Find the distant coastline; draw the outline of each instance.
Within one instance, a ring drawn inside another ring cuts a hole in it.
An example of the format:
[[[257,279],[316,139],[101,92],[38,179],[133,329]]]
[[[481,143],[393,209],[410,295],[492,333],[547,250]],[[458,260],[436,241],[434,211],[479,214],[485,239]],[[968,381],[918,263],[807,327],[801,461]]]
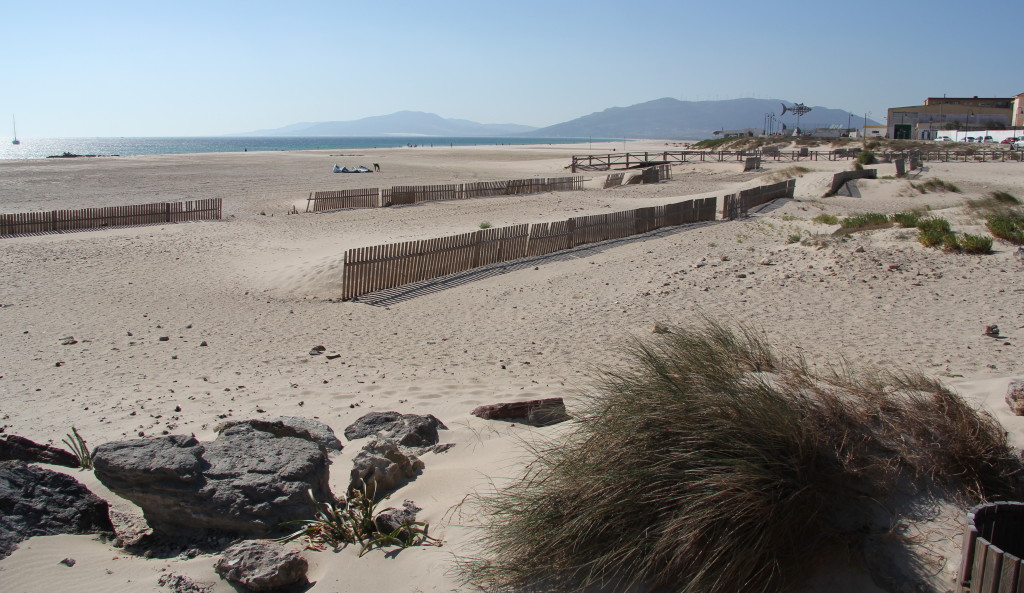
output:
[[[432,146],[518,145],[602,142],[608,139],[588,138],[483,137],[391,136],[381,137],[279,137],[144,137],[104,138],[22,138],[20,145],[0,146],[0,160],[37,159],[66,154],[106,156],[126,156],[228,152],[248,152],[388,148],[411,146],[427,147]]]

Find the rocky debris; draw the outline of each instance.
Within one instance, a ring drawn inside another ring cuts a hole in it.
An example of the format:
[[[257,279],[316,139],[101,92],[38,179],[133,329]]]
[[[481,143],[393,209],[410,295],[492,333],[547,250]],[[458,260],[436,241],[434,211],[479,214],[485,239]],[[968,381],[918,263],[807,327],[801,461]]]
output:
[[[209,593],[214,589],[213,585],[200,584],[195,582],[189,577],[172,573],[160,575],[157,583],[162,587],[166,587],[173,593]]]
[[[1005,400],[1015,415],[1020,416],[1024,416],[1024,381],[1020,380],[1014,380],[1009,383]]]
[[[273,533],[280,523],[308,518],[310,509],[309,492],[318,500],[329,500],[332,496],[328,485],[329,461],[320,445],[304,438],[277,436],[251,423],[242,423],[224,429],[213,442],[201,443],[193,437],[180,435],[106,443],[97,447],[94,453],[95,472],[98,479],[114,492],[140,506],[147,521],[156,534],[193,538],[209,533],[233,534],[250,537],[263,537]]]
[[[329,426],[317,420],[297,417],[274,417],[266,419],[253,419],[241,421],[226,421],[217,432],[221,432],[231,427],[243,424],[247,424],[258,430],[270,433],[278,437],[288,436],[305,439],[318,444],[328,451],[342,451],[343,445]]]
[[[439,443],[438,429],[447,430],[446,426],[438,419],[432,415],[402,414],[398,412],[390,411],[388,412],[371,412],[361,417],[345,429],[344,434],[348,440],[352,440],[372,436],[396,441],[399,445],[407,447],[428,447]]]
[[[110,520],[107,502],[99,498],[72,477],[18,461],[1,461],[0,466],[0,551],[0,558],[8,556],[22,540],[35,536],[47,535],[113,532],[113,526]]]
[[[76,564],[76,560],[72,558],[68,557],[63,559],[58,563],[68,567],[72,567]]]
[[[316,345],[309,351],[309,355],[314,356],[319,355],[326,351],[326,347],[322,345]]]
[[[306,580],[308,562],[298,552],[278,543],[265,540],[246,540],[231,546],[214,565],[216,571],[223,579],[256,592],[271,591],[282,589]]]
[[[378,499],[400,487],[412,479],[424,469],[425,465],[415,454],[405,451],[394,439],[373,439],[354,457],[349,488],[350,492],[357,490],[367,493]]]
[[[513,420],[536,426],[546,426],[556,424],[570,419],[561,397],[532,400],[519,402],[503,403],[479,406],[472,411],[473,415],[484,419],[501,420]]]
[[[656,322],[653,326],[652,333],[657,334],[661,334],[670,333],[669,327],[661,323]]]
[[[983,334],[984,336],[996,338],[1000,337],[1000,331],[998,325],[993,324],[991,325],[986,325]]]
[[[79,342],[72,336],[67,336],[60,338],[61,345],[73,345]]]
[[[29,439],[16,435],[1,435],[0,440],[0,461],[13,460],[19,460],[34,463],[43,463],[73,468],[79,468],[79,463],[77,457],[69,451],[48,445],[35,443]]]
[[[1024,246],[1019,246],[1014,252],[1014,257],[1020,262],[1024,265]]]
[[[373,519],[378,532],[384,534],[393,534],[405,525],[416,521],[417,513],[422,510],[411,500],[405,499],[401,508],[389,508],[382,511]]]

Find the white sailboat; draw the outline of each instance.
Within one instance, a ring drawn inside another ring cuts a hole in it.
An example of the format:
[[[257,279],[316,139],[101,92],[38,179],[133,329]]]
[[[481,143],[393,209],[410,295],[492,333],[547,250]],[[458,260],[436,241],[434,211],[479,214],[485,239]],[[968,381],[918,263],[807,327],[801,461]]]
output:
[[[17,137],[16,130],[16,123],[15,118],[12,114],[12,119],[13,137],[12,144],[14,145],[18,145],[21,143],[20,142]]]

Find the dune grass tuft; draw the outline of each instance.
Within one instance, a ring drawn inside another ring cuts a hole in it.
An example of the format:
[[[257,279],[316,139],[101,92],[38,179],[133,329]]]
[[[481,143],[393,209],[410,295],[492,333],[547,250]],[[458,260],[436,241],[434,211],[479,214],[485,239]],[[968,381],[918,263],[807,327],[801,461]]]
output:
[[[998,423],[937,382],[919,375],[878,372],[856,375],[844,369],[815,375],[799,360],[778,355],[761,333],[743,327],[733,330],[707,320],[695,329],[675,328],[653,342],[632,344],[629,370],[604,372],[592,394],[586,396],[571,434],[533,448],[534,458],[522,479],[479,500],[487,518],[482,557],[464,565],[466,580],[493,590],[577,591],[596,585],[617,591],[639,584],[682,593],[775,593],[799,581],[827,551],[855,550],[870,535],[873,519],[896,495],[933,495],[973,498],[1006,491],[1018,464]]]

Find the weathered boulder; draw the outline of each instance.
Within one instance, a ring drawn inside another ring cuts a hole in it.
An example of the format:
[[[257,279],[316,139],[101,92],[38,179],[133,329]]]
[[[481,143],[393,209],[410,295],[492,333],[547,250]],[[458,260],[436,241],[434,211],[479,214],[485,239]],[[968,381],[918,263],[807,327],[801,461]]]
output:
[[[394,533],[405,525],[416,521],[417,513],[423,509],[417,506],[412,500],[406,499],[401,508],[389,508],[382,511],[373,519],[378,532],[384,534],[390,534]]]
[[[535,426],[546,426],[556,424],[570,419],[561,397],[543,399],[518,402],[502,403],[479,406],[472,411],[472,415],[486,419],[513,420]]]
[[[373,412],[366,414],[345,429],[344,433],[347,439],[352,440],[372,436],[396,441],[399,445],[407,447],[425,447],[436,445],[439,441],[438,429],[448,429],[441,421],[432,415],[402,414],[398,412],[391,411],[387,412]]]
[[[48,445],[36,443],[26,438],[16,435],[0,435],[0,461],[11,460],[18,460],[35,463],[44,463],[73,468],[80,467],[77,457],[69,451]]]
[[[343,447],[333,430],[327,425],[317,420],[295,417],[275,417],[266,419],[254,419],[238,421],[229,421],[223,424],[219,432],[240,424],[248,424],[259,430],[270,433],[278,437],[289,436],[306,439],[319,444],[327,451],[341,451]]]
[[[1018,380],[1014,380],[1009,383],[1005,400],[1015,415],[1020,416],[1024,416],[1024,381]]]
[[[1,461],[0,466],[0,558],[8,556],[16,547],[19,542],[30,537],[44,535],[113,532],[107,502],[97,497],[84,486],[72,477],[18,461]]]
[[[215,564],[214,568],[223,579],[256,592],[274,591],[305,581],[308,568],[308,562],[296,551],[278,543],[265,540],[246,540],[233,545],[224,551],[223,555]]]
[[[349,491],[360,490],[379,498],[399,488],[423,470],[424,464],[416,455],[405,451],[394,439],[374,439],[364,446],[354,459],[354,466],[351,472]]]
[[[278,436],[249,424],[239,424],[223,430],[213,442],[201,443],[193,437],[180,435],[105,443],[94,451],[95,472],[100,481],[114,492],[140,506],[148,524],[158,533],[174,536],[195,537],[211,532],[257,537],[268,536],[283,522],[308,518],[310,513],[309,490],[319,500],[329,500],[332,495],[328,486],[329,462],[321,446],[309,440],[292,436]]]

